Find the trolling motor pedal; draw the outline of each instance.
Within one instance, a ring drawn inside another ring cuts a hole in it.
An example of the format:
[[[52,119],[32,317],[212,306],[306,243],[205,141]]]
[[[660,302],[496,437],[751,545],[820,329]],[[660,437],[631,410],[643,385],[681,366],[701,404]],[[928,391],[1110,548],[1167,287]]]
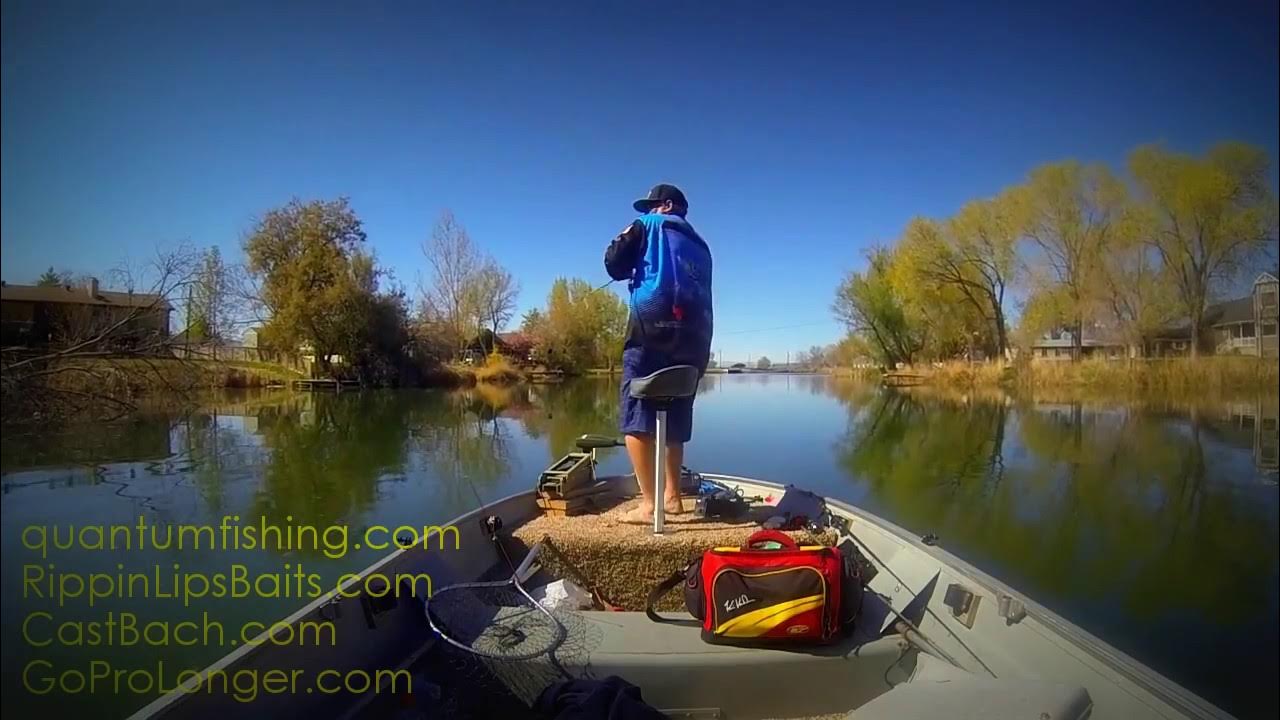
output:
[[[541,497],[562,498],[570,495],[576,491],[591,487],[595,482],[594,465],[592,455],[588,453],[576,452],[567,454],[540,474],[537,488]]]
[[[604,449],[624,446],[623,440],[617,437],[599,434],[583,434],[575,440],[575,445],[581,452],[592,452],[599,449]]]

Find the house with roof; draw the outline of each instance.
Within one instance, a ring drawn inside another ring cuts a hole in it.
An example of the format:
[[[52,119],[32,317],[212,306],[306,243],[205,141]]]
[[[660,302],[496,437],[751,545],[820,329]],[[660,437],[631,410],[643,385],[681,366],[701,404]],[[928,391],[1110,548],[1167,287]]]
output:
[[[487,356],[494,353],[502,354],[515,363],[521,365],[533,362],[532,353],[535,343],[534,338],[527,333],[520,331],[494,333],[488,329],[481,329],[463,351],[462,358],[467,363],[482,363]]]
[[[0,341],[6,347],[48,347],[92,337],[110,330],[113,341],[124,343],[169,336],[169,317],[173,306],[161,295],[101,290],[97,278],[89,277],[80,285],[18,285],[0,281]]]
[[[1261,357],[1277,357],[1277,305],[1280,283],[1275,275],[1264,272],[1256,278],[1248,295],[1211,305],[1205,311],[1199,342],[1202,352],[1221,355],[1249,355]],[[1185,322],[1160,330],[1153,342],[1153,353],[1158,356],[1183,355],[1190,351],[1191,331],[1189,323]]]
[[[1056,330],[1037,339],[1030,347],[1030,356],[1038,360],[1053,361],[1071,361],[1074,344],[1074,334],[1068,330]],[[1087,327],[1082,334],[1081,353],[1084,359],[1099,358],[1116,359],[1126,357],[1128,350],[1126,344],[1118,340],[1107,337],[1105,333]]]
[[[1277,357],[1277,310],[1278,280],[1272,273],[1262,273],[1255,280],[1248,295],[1210,305],[1206,309],[1202,323],[1199,345],[1202,354]],[[1145,345],[1146,354],[1155,357],[1185,356],[1190,353],[1191,331],[1189,322],[1185,320],[1158,330]],[[1128,347],[1118,335],[1100,324],[1085,327],[1081,344],[1082,357],[1116,359],[1128,357]],[[1037,339],[1030,347],[1030,355],[1037,360],[1068,361],[1072,358],[1073,336],[1069,330],[1056,330]]]

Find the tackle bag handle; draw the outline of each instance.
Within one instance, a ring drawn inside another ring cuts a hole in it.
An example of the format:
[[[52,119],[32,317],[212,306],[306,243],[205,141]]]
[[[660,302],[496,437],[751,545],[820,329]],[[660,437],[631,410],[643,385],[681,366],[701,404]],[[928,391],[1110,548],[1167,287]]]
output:
[[[660,599],[685,581],[686,576],[689,566],[675,572],[652,589],[647,598],[645,610],[646,615],[651,621],[659,623],[677,623],[681,621],[671,618],[664,618],[655,611],[655,606]]]
[[[746,549],[752,549],[756,544],[767,541],[773,541],[777,542],[783,546],[783,548],[793,550],[798,549],[798,545],[792,537],[780,531],[772,529],[763,529],[753,533],[747,540],[743,547]]]

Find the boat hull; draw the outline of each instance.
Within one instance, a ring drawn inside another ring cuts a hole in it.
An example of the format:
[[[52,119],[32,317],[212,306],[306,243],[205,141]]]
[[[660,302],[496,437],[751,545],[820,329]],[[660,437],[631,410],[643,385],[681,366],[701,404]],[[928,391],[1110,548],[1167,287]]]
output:
[[[849,522],[851,533],[881,570],[869,583],[871,597],[881,599],[896,611],[918,618],[918,629],[951,663],[976,676],[1042,681],[1085,688],[1093,701],[1093,718],[1128,720],[1147,718],[1230,718],[1227,714],[935,544],[930,545],[900,527],[843,502],[827,500],[831,512]],[[231,674],[241,670],[301,669],[310,676],[318,672],[406,668],[437,642],[423,621],[421,604],[411,596],[373,613],[367,598],[332,596],[318,599],[290,615],[285,622],[328,621],[335,623],[338,643],[329,647],[276,646],[268,643],[239,647],[206,670]],[[727,681],[749,676],[744,663],[778,663],[762,670],[761,679],[782,671],[794,674],[782,688],[805,694],[804,682],[841,665],[835,662],[820,667],[785,653],[739,654],[696,643],[674,654],[668,646],[649,652],[623,641],[605,642],[591,658],[591,668],[598,676],[603,669],[633,680],[658,707],[720,707],[731,717],[777,716],[776,710],[743,694],[737,711],[728,714],[722,689],[719,701],[681,693],[690,672],[705,672]],[[494,569],[496,554],[481,522],[488,515],[499,515],[509,529],[526,522],[538,513],[533,491],[513,495],[450,521],[460,532],[459,550],[438,551],[416,546],[395,551],[362,571],[361,577],[430,574],[434,587],[475,580]],[[358,717],[376,697],[371,693],[261,695],[248,705],[228,694],[201,692],[164,695],[137,712],[132,718],[198,718],[311,716],[322,717]],[[893,614],[881,613],[877,628],[863,627],[865,663],[852,663],[844,672],[853,674],[855,666],[875,664],[876,673],[856,673],[857,678],[875,677],[874,687],[849,681],[848,710],[886,691],[879,668],[889,668],[901,660],[906,643],[895,635]],[[748,478],[703,473],[704,478],[740,488],[746,495],[780,496],[784,486]],[[960,619],[944,601],[953,585],[972,595],[977,608]],[[643,613],[589,613],[605,624],[611,616],[627,625]],[[354,579],[343,588],[353,591],[362,582]],[[614,478],[618,482],[634,485],[634,478]]]

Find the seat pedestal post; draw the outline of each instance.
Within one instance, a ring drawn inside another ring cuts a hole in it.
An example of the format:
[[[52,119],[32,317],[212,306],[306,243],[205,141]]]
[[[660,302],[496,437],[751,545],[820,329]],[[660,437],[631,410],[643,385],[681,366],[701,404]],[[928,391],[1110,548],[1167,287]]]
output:
[[[655,413],[655,458],[654,481],[654,511],[653,534],[662,535],[664,531],[665,509],[665,469],[666,447],[666,419],[667,411],[665,407],[658,407]]]
[[[655,412],[655,469],[653,486],[654,492],[654,514],[653,533],[660,536],[664,530],[664,514],[667,419],[667,412],[676,400],[691,398],[696,394],[701,371],[692,365],[673,365],[659,370],[643,377],[630,379],[628,392],[631,398],[646,402],[646,410],[651,407]]]

